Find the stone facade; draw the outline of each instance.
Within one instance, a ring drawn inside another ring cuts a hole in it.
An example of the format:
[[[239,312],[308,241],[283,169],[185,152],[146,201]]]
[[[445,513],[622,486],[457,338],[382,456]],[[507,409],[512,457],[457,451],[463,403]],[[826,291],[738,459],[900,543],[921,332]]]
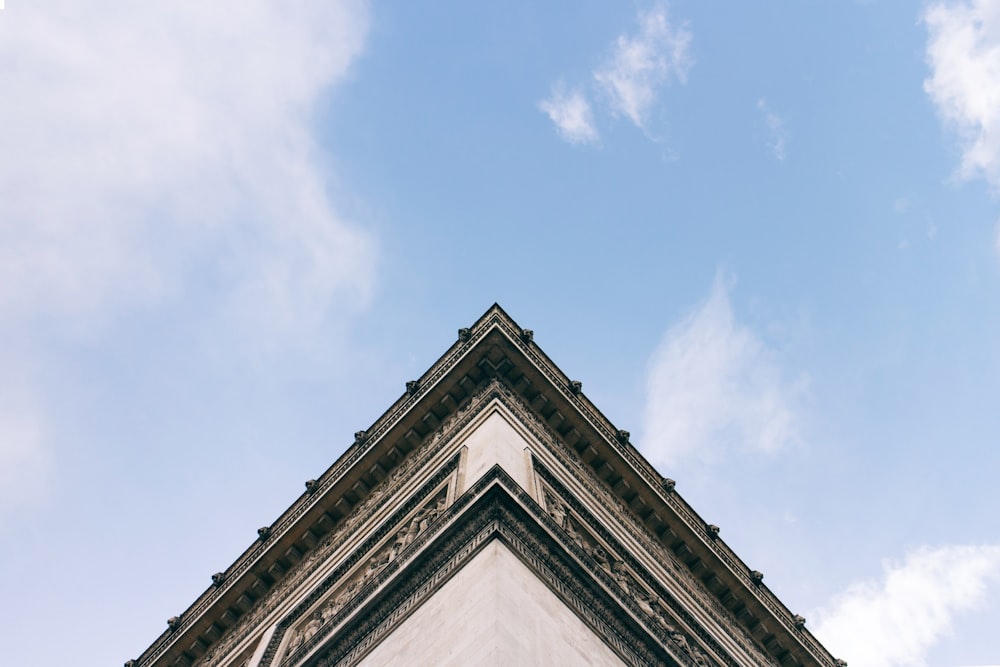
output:
[[[839,664],[768,588],[724,543],[717,527],[707,525],[629,443],[629,433],[614,428],[583,394],[581,384],[566,377],[535,344],[532,332],[519,327],[495,305],[420,378],[406,383],[406,393],[367,430],[356,433],[354,443],[322,476],[307,482],[304,494],[273,524],[260,529],[257,540],[183,613],[171,619],[167,629],[130,667],[332,667],[336,665],[764,665],[833,667]]]

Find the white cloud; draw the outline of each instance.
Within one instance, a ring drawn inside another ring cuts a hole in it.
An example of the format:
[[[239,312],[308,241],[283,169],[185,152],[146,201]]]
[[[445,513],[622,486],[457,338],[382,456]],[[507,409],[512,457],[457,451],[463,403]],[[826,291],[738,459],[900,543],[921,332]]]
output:
[[[923,16],[929,32],[926,56],[931,72],[923,87],[946,121],[957,130],[961,137],[963,156],[959,173],[963,177],[983,176],[994,188],[1000,188],[1000,4],[990,0],[973,0],[969,2],[938,3],[928,7]]]
[[[693,61],[690,51],[692,36],[686,25],[671,23],[665,5],[660,4],[638,15],[638,32],[634,35],[622,34],[617,37],[600,67],[592,72],[592,82],[604,112],[616,117],[624,116],[641,129],[646,130],[649,115],[658,102],[661,89],[674,80],[685,83]],[[579,86],[568,90],[561,81],[554,85],[549,98],[539,103],[539,109],[548,115],[562,138],[574,144],[597,143],[599,139],[589,98]]]
[[[209,286],[219,288],[222,311],[282,329],[323,309],[333,296],[363,293],[370,285],[371,238],[339,218],[327,194],[322,158],[311,136],[313,105],[330,86],[342,79],[363,43],[367,20],[360,3],[303,0],[277,5],[263,0],[183,1],[55,0],[44,3],[20,3],[5,12],[0,23],[0,232],[0,318],[29,318],[38,314],[83,319],[104,315],[116,306]]]
[[[268,347],[319,326],[335,305],[361,305],[372,287],[373,238],[339,215],[329,193],[324,157],[312,137],[317,101],[346,76],[363,45],[368,22],[362,1],[172,0],[50,0],[43,3],[15,3],[0,14],[0,288],[0,328],[7,338],[37,342],[22,348],[41,358],[46,354],[42,338],[31,333],[41,324],[72,339],[75,331],[94,330],[128,308],[169,303],[219,325],[235,341],[259,340]],[[44,387],[36,386],[30,359],[24,373],[0,375],[0,488],[32,479],[47,457]]]
[[[578,144],[595,143],[599,141],[599,135],[594,125],[593,114],[589,103],[583,93],[578,89],[567,90],[564,84],[560,82],[555,85],[549,98],[538,103],[540,110],[547,114],[555,125],[560,136],[570,143]]]
[[[924,666],[926,652],[950,632],[954,616],[979,607],[984,601],[989,584],[1000,577],[1000,546],[949,546],[938,548],[923,547],[907,555],[903,563],[885,562],[883,579],[854,584],[833,600],[830,607],[818,611],[814,633],[834,654],[846,659],[849,664],[871,667]]]
[[[9,381],[0,384],[0,511],[29,501],[35,489],[42,485],[48,469],[50,454],[44,442],[44,422],[35,391],[25,386],[16,386]]]
[[[729,284],[721,274],[716,277],[708,300],[683,320],[668,330],[651,359],[648,374],[643,443],[644,453],[655,462],[668,467],[690,457],[711,463],[726,449],[741,448],[775,454],[799,441],[800,419],[796,407],[805,389],[805,380],[789,381],[779,364],[778,355],[750,329],[735,320],[729,298]]]
[[[607,100],[613,115],[623,115],[640,128],[645,128],[649,113],[656,103],[660,88],[674,79],[684,84],[693,61],[690,53],[691,33],[684,25],[671,24],[665,7],[661,5],[639,15],[639,31],[634,37],[623,33],[617,38],[605,63],[593,73],[595,81]]]
[[[778,161],[783,161],[786,156],[786,146],[788,138],[788,134],[783,119],[777,114],[770,109],[764,99],[760,99],[757,104],[758,108],[761,112],[764,121],[768,129],[768,145],[774,156]]]

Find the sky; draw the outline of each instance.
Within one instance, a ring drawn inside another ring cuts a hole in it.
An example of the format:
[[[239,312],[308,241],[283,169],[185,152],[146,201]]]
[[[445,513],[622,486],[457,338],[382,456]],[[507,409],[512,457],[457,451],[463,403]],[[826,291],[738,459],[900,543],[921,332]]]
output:
[[[1000,660],[1000,223],[1000,0],[706,3],[683,1],[505,3],[217,0],[7,0],[0,11],[0,622],[8,665],[116,665],[136,656],[230,564],[342,451],[451,345],[457,332],[498,301],[606,414],[695,508],[832,651],[855,667],[987,667]]]

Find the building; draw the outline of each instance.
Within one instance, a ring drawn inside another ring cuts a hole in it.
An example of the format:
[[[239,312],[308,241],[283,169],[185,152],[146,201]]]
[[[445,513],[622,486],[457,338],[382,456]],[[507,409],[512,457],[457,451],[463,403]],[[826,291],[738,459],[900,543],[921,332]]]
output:
[[[833,658],[764,584],[760,573],[750,569],[674,490],[674,482],[661,476],[587,398],[580,383],[570,380],[535,344],[532,337],[495,304],[470,329],[460,329],[457,342],[368,429],[355,434],[354,444],[271,525],[258,530],[258,539],[183,613],[168,620],[168,629],[128,667],[331,667],[335,665],[764,665],[833,667],[846,664]]]

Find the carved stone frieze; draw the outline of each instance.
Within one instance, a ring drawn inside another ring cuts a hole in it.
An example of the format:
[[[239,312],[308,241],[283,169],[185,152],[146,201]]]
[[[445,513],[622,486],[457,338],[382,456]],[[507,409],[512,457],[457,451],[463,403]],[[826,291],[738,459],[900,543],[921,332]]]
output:
[[[355,433],[355,449],[339,461],[335,473],[312,488],[305,501],[293,506],[277,523],[258,530],[260,542],[227,573],[227,582],[236,580],[252,566],[268,547],[265,542],[274,535],[279,535],[295,524],[306,511],[322,496],[324,491],[338,482],[341,476],[349,470],[368,453],[372,445],[383,437],[419,397],[415,395],[407,395],[408,400],[398,402],[380,418],[372,430]],[[454,348],[441,358],[421,380],[421,386],[431,386],[451,370],[458,359],[473,346],[462,349]],[[220,586],[200,598],[186,613],[178,630],[183,631],[187,626],[212,606],[225,591],[226,586]],[[142,665],[151,664],[171,646],[174,638],[161,638],[146,651],[138,662]],[[464,342],[475,344],[490,332],[489,326],[478,327],[463,338]],[[204,655],[194,663],[200,667],[211,663]],[[213,657],[220,655],[215,645],[210,652]],[[488,319],[492,322],[500,322],[495,313]],[[259,599],[254,606],[263,606]],[[245,627],[241,636],[247,636]],[[233,633],[231,628],[226,634]]]
[[[494,380],[491,386],[493,394],[505,404],[512,414],[592,495],[605,510],[618,519],[620,527],[624,528],[632,538],[642,544],[663,563],[668,564],[675,581],[687,594],[700,600],[713,619],[724,626],[738,629],[732,638],[747,651],[758,656],[762,664],[776,664],[773,659],[760,647],[747,632],[739,632],[740,624],[732,612],[723,605],[715,595],[711,594],[660,540],[645,527],[619,497],[614,494],[572,450],[561,442],[561,437],[550,427],[535,416],[535,412],[525,402],[506,382]],[[536,460],[534,464],[535,468],[547,472],[542,464]]]
[[[560,436],[536,417],[534,412],[514,390],[505,383],[495,381],[497,397],[502,400],[516,419],[556,458],[571,475],[587,489],[603,508],[617,518],[621,526],[635,539],[642,544],[663,563],[668,564],[675,583],[689,595],[701,601],[703,607],[716,622],[735,629],[731,636],[746,651],[757,656],[762,664],[776,664],[775,660],[747,633],[739,630],[742,626],[731,611],[725,607],[717,597],[709,592],[661,541],[639,522],[629,508],[599,479],[591,468],[571,452],[571,448],[562,444]],[[535,460],[534,468],[547,472],[541,462]]]
[[[454,456],[411,497],[402,504],[398,510],[355,549],[280,622],[259,664],[264,667],[274,662],[284,637],[293,628],[298,629],[308,625],[308,616],[316,610],[320,611],[320,625],[306,642],[305,637],[295,650],[307,650],[339,623],[338,619],[351,612],[366,593],[376,587],[388,571],[394,571],[398,566],[399,557],[407,547],[416,547],[424,538],[423,534],[431,523],[439,518],[444,510],[445,485],[454,475],[458,462],[458,456]],[[397,543],[403,531],[408,531],[405,539],[409,541],[403,549]],[[326,621],[322,619],[323,608],[328,603]],[[396,546],[391,559],[386,556]],[[331,590],[336,588],[331,600]]]
[[[628,665],[715,667],[837,664],[805,628],[805,620],[792,614],[718,536],[718,529],[702,520],[631,444],[629,433],[611,424],[582,392],[582,384],[565,376],[534,342],[533,336],[494,305],[472,328],[458,330],[458,340],[423,376],[406,383],[406,391],[372,426],[355,434],[354,442],[329,471],[306,483],[305,492],[227,569],[214,575],[210,587],[135,661],[135,667],[190,665],[204,667],[327,667],[356,664],[490,542],[497,540],[508,549],[503,562],[553,606],[552,593],[589,628]],[[485,474],[477,456],[494,444],[472,439],[466,452],[457,438],[473,431],[494,400],[527,444],[524,458],[517,438],[508,472],[496,465]],[[466,605],[468,591],[451,587],[384,650],[395,652],[422,623],[432,622],[452,599]],[[495,562],[493,549],[461,578],[471,582]],[[512,552],[549,591],[509,559]],[[488,613],[524,607],[508,600]]]
[[[217,642],[195,663],[196,667],[215,667],[222,664],[222,660],[234,648],[251,634],[258,629],[263,620],[283,602],[289,593],[304,582],[336,549],[351,530],[364,521],[367,514],[374,510],[374,501],[359,508],[343,522],[288,573],[262,598]],[[457,467],[457,458],[454,458],[430,482],[440,485],[447,476],[452,475]],[[399,484],[406,476],[405,472],[395,477],[390,477],[383,481],[391,484]],[[418,459],[432,452],[419,452]]]
[[[373,553],[366,561],[341,584],[334,588],[325,600],[311,613],[306,621],[301,623],[290,632],[291,638],[282,661],[293,659],[296,651],[308,649],[312,644],[311,640],[325,626],[332,621],[354,596],[391,564],[443,513],[447,506],[447,488],[442,488],[435,496],[399,525],[390,539]]]
[[[593,470],[576,455],[571,448],[561,442],[561,436],[537,417],[529,405],[506,383],[496,382],[497,386],[496,395],[502,399],[516,419],[564,466],[570,469],[578,480],[582,482],[589,491],[596,495],[601,504],[615,516],[625,520],[625,526],[633,535],[644,543],[662,548],[660,541],[641,523],[637,520],[632,512],[619,497],[612,493],[602,481],[595,475]],[[662,555],[674,570],[681,571],[684,567],[671,552],[665,551]]]
[[[282,662],[290,666],[330,667],[354,664],[446,581],[492,539],[499,538],[629,665],[698,665],[676,643],[666,644],[656,640],[596,584],[592,573],[584,570],[538,525],[544,511],[499,468],[495,468],[446,512],[445,533],[428,535],[435,543],[422,552],[422,558],[407,565],[406,557],[400,558],[401,566],[381,596],[363,609],[359,606],[353,616],[321,643],[321,648],[305,662]],[[471,509],[464,506],[470,502],[476,503]]]
[[[443,449],[455,434],[463,428],[478,414],[481,407],[497,396],[500,383],[494,380],[471,398],[442,423],[433,436],[426,438],[423,443],[400,462],[381,483],[374,487],[365,499],[329,534],[272,589],[238,620],[236,624],[195,663],[196,667],[215,667],[220,664],[219,660],[250,634],[264,618],[278,606],[288,592],[299,584],[333,553],[343,540],[357,527],[368,520],[384,499],[392,496],[418,470]]]
[[[551,384],[553,388],[575,407],[592,427],[609,443],[619,441],[618,430],[595,411],[591,404],[568,389],[566,379],[561,372],[544,354],[537,346],[524,344],[517,340],[518,330],[515,325],[497,317],[490,321],[505,331],[510,340],[520,343],[517,348]],[[756,598],[759,603],[766,607],[772,618],[782,625],[788,633],[797,637],[814,659],[821,663],[827,663],[830,659],[829,654],[813,636],[796,631],[792,615],[770,591],[758,588]],[[671,483],[670,488],[663,488],[664,496],[660,497],[691,531],[697,533],[704,530],[704,524],[694,512],[673,490]],[[663,483],[662,477],[629,445],[618,447],[618,453],[629,463],[631,467],[652,489]],[[746,565],[720,540],[714,543],[714,553],[723,562],[750,588],[755,584]]]
[[[649,626],[664,634],[695,665],[706,666],[715,664],[688,634],[678,628],[676,620],[667,611],[669,607],[660,596],[648,589],[632,573],[622,558],[599,541],[585,526],[584,520],[574,515],[567,505],[551,487],[542,486],[546,510],[551,518],[568,536],[571,543],[590,558],[604,577],[613,581],[621,591],[624,604],[632,602],[645,616]]]
[[[572,541],[600,565],[607,556],[599,552],[596,556],[588,549],[588,544],[601,544],[595,535],[605,544],[614,545],[613,550],[632,563],[632,571],[642,571],[645,591],[658,590],[656,602],[662,609],[671,611],[675,618],[681,619],[697,633],[703,643],[717,646],[715,639],[701,627],[692,614],[682,605],[622,547],[617,544],[617,540],[579,501],[566,491],[559,480],[543,465],[536,460],[534,468],[545,489],[546,499],[551,498],[565,506],[568,517],[566,524],[572,528],[567,532]],[[754,657],[758,665],[777,665],[776,661],[743,631],[731,612],[723,606],[719,600],[702,586],[686,568],[675,567],[673,572],[680,576],[673,579],[674,584],[681,584],[680,589],[704,602],[703,608],[722,626],[730,628],[729,636],[745,651]],[[658,542],[643,540],[644,545],[653,552],[664,557],[673,555]],[[667,619],[653,618],[654,623],[663,627]],[[719,654],[728,655],[719,646]],[[738,665],[730,659],[726,664]],[[607,571],[611,567],[609,562],[607,567],[601,567]],[[615,573],[607,572],[613,579]],[[677,637],[671,636],[672,640],[677,641]],[[619,517],[623,520],[629,517]]]

